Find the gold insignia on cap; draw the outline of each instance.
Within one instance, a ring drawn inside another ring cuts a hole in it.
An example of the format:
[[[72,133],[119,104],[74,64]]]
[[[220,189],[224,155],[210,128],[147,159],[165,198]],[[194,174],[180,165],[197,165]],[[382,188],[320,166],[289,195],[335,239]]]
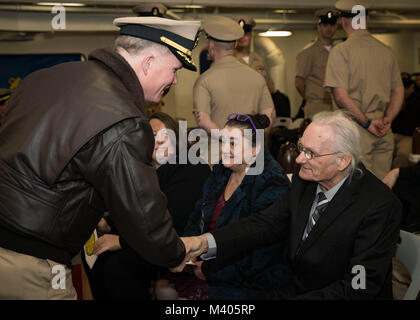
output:
[[[186,48],[173,41],[169,39],[164,36],[161,36],[160,39],[161,41],[174,48],[178,50],[187,55],[191,56],[192,54],[192,52]]]
[[[196,48],[198,46],[199,42],[200,31],[197,31],[195,38],[194,43],[192,50]]]
[[[177,50],[177,53],[183,57],[187,62],[191,64],[195,67],[196,67],[195,63],[194,62],[191,58],[191,57],[188,56],[182,52]]]

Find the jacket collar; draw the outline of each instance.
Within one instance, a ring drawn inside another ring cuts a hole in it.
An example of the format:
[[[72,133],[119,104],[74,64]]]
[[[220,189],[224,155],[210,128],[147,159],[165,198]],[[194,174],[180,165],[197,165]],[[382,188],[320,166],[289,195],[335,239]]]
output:
[[[239,62],[237,58],[233,55],[228,55],[220,58],[212,64],[215,65],[217,65],[226,63]]]
[[[351,33],[348,37],[348,39],[357,38],[357,37],[366,36],[370,35],[370,32],[367,30],[359,29],[361,30],[357,30]]]
[[[131,93],[137,108],[141,111],[143,116],[146,116],[146,111],[144,105],[145,105],[143,89],[137,76],[134,71],[125,59],[119,54],[114,50],[110,48],[104,48],[93,51],[89,56],[89,60],[94,60],[98,61],[102,63],[114,73],[116,74],[130,93]]]

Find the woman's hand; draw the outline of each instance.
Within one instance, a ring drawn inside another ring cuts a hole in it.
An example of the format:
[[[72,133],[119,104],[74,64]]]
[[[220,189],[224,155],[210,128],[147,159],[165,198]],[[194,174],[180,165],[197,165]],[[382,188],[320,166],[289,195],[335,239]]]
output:
[[[111,251],[115,251],[121,249],[121,246],[119,240],[119,236],[117,235],[110,234],[106,234],[100,237],[95,241],[93,254],[98,255],[108,250]]]

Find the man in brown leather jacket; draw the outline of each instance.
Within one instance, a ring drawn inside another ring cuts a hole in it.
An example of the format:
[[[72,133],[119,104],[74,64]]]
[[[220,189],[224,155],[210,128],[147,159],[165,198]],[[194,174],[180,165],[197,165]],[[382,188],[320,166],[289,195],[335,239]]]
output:
[[[191,70],[197,70],[191,58],[200,22],[177,21],[156,17],[117,18],[113,23],[122,29],[113,49],[99,49],[90,54],[88,62],[69,62],[35,72],[25,78],[13,93],[9,103],[9,111],[3,120],[0,134],[0,299],[75,299],[76,295],[71,279],[71,260],[81,249],[105,211],[109,212],[115,226],[131,247],[151,263],[170,268],[179,265],[186,256],[185,248],[172,226],[172,221],[166,207],[166,199],[161,192],[155,171],[151,165],[154,137],[146,117],[145,102],[158,102],[171,86],[177,83],[176,71],[184,67]]]

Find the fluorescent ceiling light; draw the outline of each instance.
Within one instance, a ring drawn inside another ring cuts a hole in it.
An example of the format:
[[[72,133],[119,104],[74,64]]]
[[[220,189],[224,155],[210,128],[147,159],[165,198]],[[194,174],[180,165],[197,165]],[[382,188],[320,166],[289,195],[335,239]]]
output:
[[[51,2],[40,2],[36,4],[38,5],[47,6],[75,6],[86,6],[86,4],[80,3],[69,3]]]
[[[296,10],[288,9],[277,9],[279,10],[274,10],[275,13],[296,13]]]
[[[290,31],[265,31],[267,32],[259,33],[260,36],[267,37],[288,37],[292,35],[292,32]]]
[[[174,5],[171,7],[178,8],[194,9],[201,9],[205,7],[202,5]]]

